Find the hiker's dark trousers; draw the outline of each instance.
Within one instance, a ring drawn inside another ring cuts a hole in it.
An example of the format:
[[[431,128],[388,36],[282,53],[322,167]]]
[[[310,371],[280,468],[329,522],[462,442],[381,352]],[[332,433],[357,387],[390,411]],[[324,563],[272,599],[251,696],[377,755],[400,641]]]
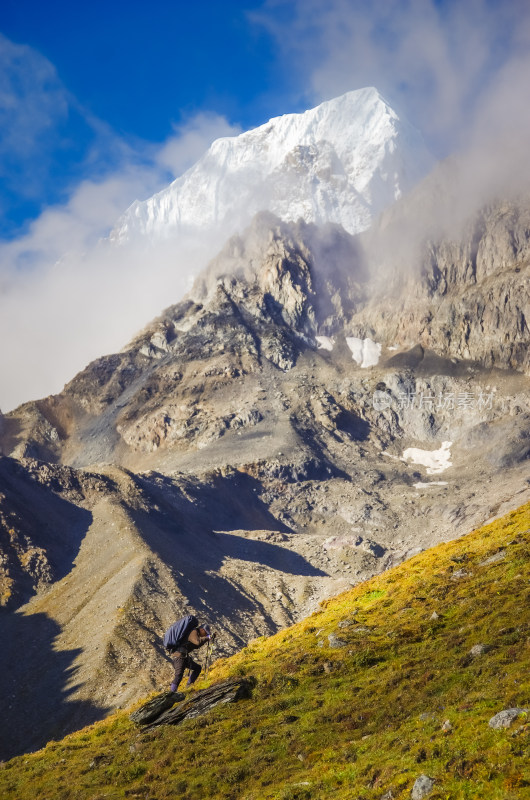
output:
[[[197,679],[201,671],[201,666],[191,659],[191,657],[187,654],[176,651],[170,656],[174,667],[175,673],[173,681],[173,685],[178,688],[184,674],[185,669],[188,668],[190,672],[187,685],[194,683]]]

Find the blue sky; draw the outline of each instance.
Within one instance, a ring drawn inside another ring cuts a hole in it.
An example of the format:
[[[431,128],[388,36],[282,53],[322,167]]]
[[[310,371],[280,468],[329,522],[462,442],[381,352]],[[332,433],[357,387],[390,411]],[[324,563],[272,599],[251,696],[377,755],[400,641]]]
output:
[[[178,301],[187,266],[166,264],[164,273],[152,274],[153,265],[127,259],[103,264],[97,246],[131,202],[151,196],[192,165],[216,137],[236,134],[280,114],[300,111],[347,91],[373,85],[422,132],[433,154],[441,158],[456,150],[488,154],[477,159],[476,173],[520,174],[530,138],[530,3],[526,0],[213,0],[192,3],[182,0],[67,0],[0,0],[0,339],[11,343],[0,351],[0,408],[8,408],[24,400],[55,391],[90,359],[119,347],[160,309],[160,293],[164,303]]]
[[[250,20],[252,12],[263,5],[259,2],[170,2],[164,0],[148,4],[140,0],[74,3],[61,0],[3,0],[0,16],[0,30],[12,43],[32,48],[19,56],[19,71],[37,72],[48,61],[49,69],[38,97],[28,97],[28,88],[13,74],[13,84],[18,84],[20,101],[32,100],[37,110],[42,108],[45,91],[56,104],[47,108],[50,126],[31,144],[34,148],[4,155],[4,169],[10,170],[0,230],[0,234],[11,236],[24,221],[36,215],[43,205],[63,200],[75,181],[87,174],[100,175],[112,166],[112,157],[90,151],[99,138],[104,151],[105,134],[130,144],[141,153],[142,144],[166,141],[176,127],[204,109],[238,123],[242,128],[253,127],[269,117],[293,109],[288,74],[281,68],[272,34]],[[39,159],[32,186],[21,192],[17,179],[23,177],[35,155]]]

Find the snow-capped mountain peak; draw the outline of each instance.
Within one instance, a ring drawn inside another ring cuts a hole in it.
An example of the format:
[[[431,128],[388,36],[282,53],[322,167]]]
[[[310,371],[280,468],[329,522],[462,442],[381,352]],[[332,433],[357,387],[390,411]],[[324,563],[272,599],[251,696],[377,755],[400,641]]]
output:
[[[433,164],[419,131],[399,117],[375,88],[369,87],[342,95],[305,112],[277,117],[263,125],[236,136],[217,139],[198,162],[166,188],[145,201],[135,201],[118,222],[110,238],[120,241],[129,241],[140,236],[154,241],[205,231],[231,233],[246,224],[256,212],[267,209],[286,221],[303,220],[316,223],[335,222],[353,234],[366,229],[374,217],[420,179]]]

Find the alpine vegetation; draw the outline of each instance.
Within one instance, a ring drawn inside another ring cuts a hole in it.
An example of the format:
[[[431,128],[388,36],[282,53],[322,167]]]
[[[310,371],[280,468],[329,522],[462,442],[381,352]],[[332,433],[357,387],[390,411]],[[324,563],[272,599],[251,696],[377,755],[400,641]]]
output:
[[[529,653],[530,508],[529,504],[458,540],[432,548],[402,564],[327,601],[305,620],[268,638],[258,637],[233,657],[215,661],[206,681],[201,679],[183,696],[157,695],[130,712],[125,710],[31,754],[13,759],[0,769],[1,797],[23,800],[48,796],[63,800],[145,796],[161,798],[260,800],[363,797],[367,800],[458,797],[524,800],[530,784],[528,731],[530,710]]]

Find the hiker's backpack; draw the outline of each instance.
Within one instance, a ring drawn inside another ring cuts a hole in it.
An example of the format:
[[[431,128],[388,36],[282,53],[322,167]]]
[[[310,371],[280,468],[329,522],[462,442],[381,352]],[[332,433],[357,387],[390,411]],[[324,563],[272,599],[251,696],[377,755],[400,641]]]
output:
[[[163,639],[163,643],[166,649],[171,652],[185,643],[190,633],[193,629],[198,627],[198,619],[193,615],[187,615],[173,623],[169,629],[166,632]]]

